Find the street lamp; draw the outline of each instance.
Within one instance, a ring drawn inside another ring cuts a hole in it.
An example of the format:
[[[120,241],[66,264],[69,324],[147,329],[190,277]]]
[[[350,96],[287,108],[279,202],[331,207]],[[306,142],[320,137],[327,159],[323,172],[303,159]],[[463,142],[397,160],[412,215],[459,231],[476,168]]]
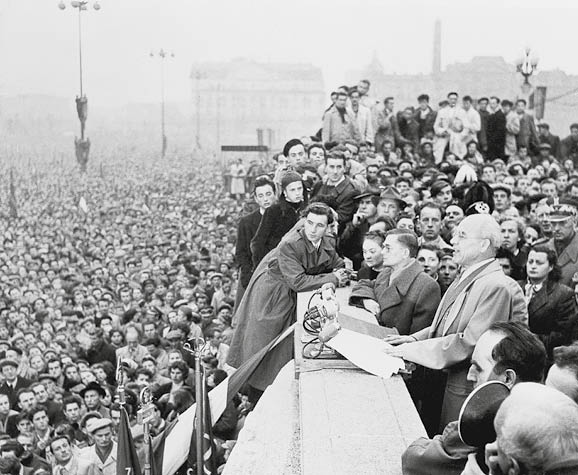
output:
[[[170,58],[174,58],[174,53],[170,52],[170,53],[161,48],[157,53],[151,52],[150,55],[151,58],[155,58],[155,57],[160,59],[161,75],[161,128],[162,150],[161,157],[164,158],[165,156],[167,145],[167,138],[165,132],[165,99],[164,76],[164,65],[165,59]]]
[[[81,169],[82,173],[86,172],[86,168],[90,149],[90,140],[85,137],[85,128],[87,117],[87,99],[83,89],[83,74],[82,51],[82,12],[87,10],[90,3],[88,0],[74,0],[70,2],[72,8],[78,9],[78,37],[80,93],[75,99],[77,112],[81,127],[80,134],[80,138],[75,137],[75,151],[76,157]],[[100,10],[101,6],[97,0],[91,3],[95,11]],[[65,1],[60,1],[58,6],[61,11],[66,9]]]
[[[532,87],[529,81],[529,79],[534,73],[537,69],[538,63],[538,58],[531,54],[531,50],[529,47],[524,50],[524,55],[518,58],[516,62],[516,66],[517,72],[521,73],[524,78],[524,81],[522,85],[522,90],[526,95],[531,91]]]

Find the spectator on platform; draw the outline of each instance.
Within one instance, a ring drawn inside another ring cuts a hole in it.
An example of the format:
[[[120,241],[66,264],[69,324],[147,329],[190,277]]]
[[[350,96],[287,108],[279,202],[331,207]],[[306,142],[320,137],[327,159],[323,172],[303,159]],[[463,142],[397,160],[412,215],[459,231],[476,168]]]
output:
[[[414,233],[398,229],[387,232],[382,251],[384,268],[374,281],[361,281],[353,287],[349,300],[351,304],[361,306],[374,314],[381,326],[396,328],[401,336],[416,332],[430,325],[440,300],[440,290],[435,280],[426,274],[416,259],[418,248],[417,238]]]
[[[326,112],[323,122],[322,139],[323,143],[330,148],[335,145],[343,143],[348,140],[353,140],[359,143],[362,139],[357,122],[357,120],[353,113],[347,107],[348,94],[344,92],[340,92],[335,103],[333,108]]]

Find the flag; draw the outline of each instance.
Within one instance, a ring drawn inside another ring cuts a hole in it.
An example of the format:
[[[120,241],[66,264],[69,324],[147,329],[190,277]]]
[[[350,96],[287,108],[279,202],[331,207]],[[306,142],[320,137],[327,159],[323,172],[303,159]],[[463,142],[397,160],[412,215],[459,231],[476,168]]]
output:
[[[15,185],[14,180],[13,171],[14,170],[10,169],[10,190],[9,203],[10,217],[13,218],[18,218],[17,204],[15,190]]]
[[[236,395],[239,390],[249,379],[268,354],[273,351],[277,345],[290,336],[294,331],[295,323],[279,336],[245,362],[234,372],[208,393],[208,397],[210,404],[211,421],[217,422],[225,410],[228,402]],[[180,415],[176,423],[162,444],[158,445],[155,451],[155,457],[156,461],[162,469],[161,474],[166,475],[172,475],[187,461],[191,446],[191,440],[193,436],[193,423],[196,412],[196,404],[194,404]]]
[[[203,455],[203,473],[206,475],[217,475],[216,448],[212,430],[212,421],[210,409],[210,403],[205,378],[203,374],[202,403],[201,413],[204,420],[199,425],[195,419],[194,429],[190,443],[188,461],[189,467],[196,470],[197,460],[196,443],[197,431],[201,425],[203,433],[202,437]]]
[[[89,211],[87,203],[84,197],[81,197],[78,205],[81,211],[82,211],[86,214],[88,214],[88,210]]]
[[[121,414],[118,433],[117,456],[117,466],[116,471],[117,475],[141,475],[141,469],[138,458],[136,448],[133,441],[130,426],[128,420],[128,416],[124,407],[121,407]]]

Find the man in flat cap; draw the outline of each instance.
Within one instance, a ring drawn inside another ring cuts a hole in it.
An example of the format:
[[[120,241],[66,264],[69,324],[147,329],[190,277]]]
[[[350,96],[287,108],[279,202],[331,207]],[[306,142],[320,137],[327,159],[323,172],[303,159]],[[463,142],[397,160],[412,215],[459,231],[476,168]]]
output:
[[[113,441],[112,423],[112,419],[104,418],[99,419],[95,418],[90,420],[87,424],[86,430],[92,437],[94,441],[94,445],[87,448],[82,454],[82,466],[87,465],[87,471],[80,471],[81,474],[90,475],[116,475],[117,444]]]
[[[550,125],[546,123],[542,123],[538,125],[538,137],[541,145],[546,144],[550,145],[551,154],[555,157],[559,159],[560,147],[560,140],[559,136],[555,135],[550,132]]]
[[[551,206],[548,216],[548,220],[553,232],[553,237],[549,243],[556,249],[558,256],[558,264],[561,268],[562,276],[560,283],[574,288],[572,280],[573,276],[578,272],[578,236],[576,232],[576,221],[577,209],[572,199],[566,200],[560,200],[560,204]]]

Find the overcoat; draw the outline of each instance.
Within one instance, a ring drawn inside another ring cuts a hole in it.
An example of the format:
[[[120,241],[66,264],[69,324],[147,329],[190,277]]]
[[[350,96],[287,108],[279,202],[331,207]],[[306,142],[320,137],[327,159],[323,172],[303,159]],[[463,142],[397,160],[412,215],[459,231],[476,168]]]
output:
[[[297,292],[316,290],[326,283],[338,284],[338,280],[332,271],[343,266],[343,261],[336,253],[333,241],[327,237],[323,238],[318,249],[305,237],[304,229],[294,230],[289,232],[276,248],[269,253],[261,262],[254,273],[237,310],[238,323],[231,344],[227,363],[236,369],[272,341],[296,321]],[[293,358],[293,339],[288,338],[271,352],[266,363],[261,364],[249,381],[252,386],[263,391],[274,379],[281,368]]]
[[[405,344],[399,347],[404,359],[434,370],[444,370],[448,373],[446,382],[440,427],[443,428],[450,422],[458,419],[460,408],[472,389],[472,383],[467,381],[467,375],[473,350],[478,339],[493,323],[503,321],[521,321],[527,324],[528,320],[527,308],[523,293],[516,282],[504,274],[498,261],[494,259],[478,268],[460,282],[457,278],[445,294],[439,306],[431,326],[413,334],[418,341]]]
[[[353,287],[350,297],[350,304],[362,306],[362,299],[371,299],[377,301],[380,307],[380,314],[378,318],[380,325],[397,329],[400,335],[407,335],[429,327],[432,321],[440,301],[440,290],[437,282],[423,271],[419,263],[414,262],[391,282],[391,268],[387,267],[381,271],[375,280],[362,280]]]

